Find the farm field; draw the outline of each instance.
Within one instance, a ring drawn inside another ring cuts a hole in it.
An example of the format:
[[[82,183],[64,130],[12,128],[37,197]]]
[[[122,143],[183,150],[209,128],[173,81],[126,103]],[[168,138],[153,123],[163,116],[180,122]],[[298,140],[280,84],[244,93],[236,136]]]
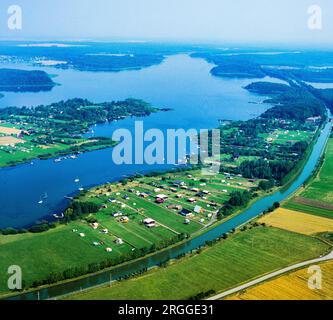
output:
[[[313,215],[290,210],[283,208],[279,208],[274,212],[263,217],[259,219],[258,223],[264,223],[270,226],[276,227],[308,235],[333,231],[333,220],[326,218]]]
[[[294,197],[286,202],[283,206],[287,209],[293,210],[316,215],[329,218],[333,218],[333,174],[332,176],[333,168],[333,139],[330,137],[327,147],[325,155],[325,159],[321,169],[318,174],[302,192],[298,194]]]
[[[257,184],[246,181],[247,179],[220,174],[202,182],[200,170],[192,170],[190,175],[187,171],[170,173],[155,177],[142,177],[126,183],[118,183],[101,186],[82,193],[78,200],[93,203],[100,209],[97,213],[88,215],[65,226],[61,225],[47,232],[39,234],[28,233],[16,235],[0,236],[0,256],[5,258],[0,260],[0,269],[5,270],[6,266],[3,262],[20,264],[26,275],[26,285],[30,286],[34,281],[47,278],[51,272],[58,273],[77,267],[86,267],[90,264],[123,258],[137,250],[147,253],[170,245],[216,221],[216,213],[233,190],[247,190]],[[156,203],[156,195],[161,196],[162,192],[167,197],[164,203]],[[183,187],[192,185],[186,189],[174,186],[175,182],[181,179]],[[192,214],[186,217],[179,213],[184,207]],[[147,219],[154,219],[154,225],[149,227],[143,222]],[[204,188],[208,190],[204,197],[196,194]],[[197,191],[190,190],[196,186],[201,187]],[[188,202],[188,198],[193,198],[194,202]],[[202,208],[195,212],[196,207]],[[181,193],[183,197],[176,197]]]
[[[13,127],[8,126],[4,126],[0,125],[0,134],[11,135],[16,135],[20,134],[21,130],[19,130]]]
[[[332,210],[325,209],[319,208],[314,207],[302,204],[296,203],[294,201],[290,200],[283,204],[283,207],[287,209],[301,212],[315,215],[323,217],[332,219],[333,217],[333,215]]]
[[[122,254],[130,253],[133,247],[126,243],[118,245],[113,241],[117,238],[112,235],[103,235],[84,224],[79,222],[75,222],[67,226],[62,226],[44,233],[38,234],[25,234],[9,236],[0,236],[0,254],[1,258],[0,263],[0,292],[5,290],[7,281],[4,277],[7,273],[8,266],[13,265],[17,265],[21,266],[25,283],[28,287],[36,280],[44,279],[52,272],[60,272],[71,268],[85,266],[91,263],[105,261],[106,259],[118,257]],[[105,251],[106,246],[114,249],[110,254]],[[104,245],[94,246],[93,242],[99,242],[103,241]],[[86,237],[80,237],[79,233],[84,233]],[[77,233],[72,231],[77,229]]]
[[[117,231],[121,234],[125,232],[133,233],[133,239],[139,228],[143,233],[158,234],[162,236],[175,236],[181,234],[191,234],[216,221],[217,212],[229,198],[231,192],[239,190],[243,191],[253,188],[257,184],[240,177],[221,174],[209,178],[203,178],[200,170],[167,173],[156,177],[143,177],[121,183],[116,183],[95,188],[83,194],[78,200],[82,202],[92,202],[103,208],[94,216],[101,224],[111,227],[117,225]],[[142,221],[146,219],[153,219],[158,227],[149,229],[143,225]],[[124,217],[129,218],[125,223],[116,223]],[[188,210],[185,215],[182,210]],[[152,240],[146,239],[146,243]]]
[[[24,143],[25,141],[21,139],[16,138],[11,136],[0,136],[0,146],[16,145],[17,144]]]
[[[248,289],[244,292],[238,294],[227,299],[228,300],[333,300],[333,262],[328,262],[320,265],[322,271],[323,277],[322,289],[318,290],[311,290],[308,286],[308,282],[309,276],[307,268],[285,275],[252,288]]]
[[[313,137],[314,133],[310,131],[289,130],[275,130],[275,131],[269,134],[265,134],[261,136],[268,140],[266,141],[275,144],[281,144],[294,143],[302,141],[307,141],[311,139]]]
[[[220,292],[257,277],[265,273],[273,271],[294,263],[300,261],[316,257],[328,250],[329,246],[319,240],[306,236],[274,228],[269,228],[260,226],[231,236],[227,239],[208,248],[197,254],[172,263],[168,267],[155,269],[140,277],[116,283],[110,287],[104,287],[90,290],[86,292],[70,296],[69,299],[97,299],[114,300],[127,299],[131,300],[142,299],[186,299],[199,293],[213,290]]]
[[[324,203],[325,204],[329,204],[333,205],[333,174],[332,176],[333,168],[333,138],[331,138],[328,143],[328,144],[325,156],[325,160],[323,165],[318,175],[305,190],[301,194],[300,196],[307,199],[316,200]]]

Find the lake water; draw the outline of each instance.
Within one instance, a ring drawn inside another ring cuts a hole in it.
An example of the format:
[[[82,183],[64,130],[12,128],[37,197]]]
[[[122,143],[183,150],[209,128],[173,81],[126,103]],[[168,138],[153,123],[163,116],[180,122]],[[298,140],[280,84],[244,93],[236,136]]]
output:
[[[162,64],[136,71],[127,71],[115,73],[98,73],[40,67],[36,68],[26,65],[0,65],[0,67],[8,67],[44,70],[51,74],[56,74],[55,81],[61,85],[54,88],[51,92],[31,93],[5,93],[5,97],[0,100],[0,107],[47,104],[75,97],[86,98],[94,102],[100,102],[125,99],[129,97],[143,99],[158,107],[166,107],[174,109],[168,112],[159,112],[143,119],[145,129],[158,128],[162,130],[184,128],[206,129],[217,127],[218,119],[245,120],[257,116],[270,106],[262,104],[263,98],[249,93],[243,87],[255,80],[227,80],[211,76],[210,70],[214,66],[201,59],[193,59],[186,55],[175,55],[167,58]],[[11,168],[0,169],[0,201],[2,205],[0,213],[0,227],[21,227],[35,222],[54,213],[62,212],[68,202],[63,197],[77,193],[79,187],[87,187],[113,181],[138,172],[165,169],[167,165],[115,165],[111,160],[112,148],[80,155],[77,160],[68,160],[56,163],[52,160],[42,161],[36,160],[31,164],[26,164]],[[116,128],[126,128],[133,130],[135,119],[130,118],[107,125],[97,126],[94,130],[96,135],[111,136]],[[37,203],[46,193],[47,197],[41,206]],[[80,178],[80,185],[73,181]]]

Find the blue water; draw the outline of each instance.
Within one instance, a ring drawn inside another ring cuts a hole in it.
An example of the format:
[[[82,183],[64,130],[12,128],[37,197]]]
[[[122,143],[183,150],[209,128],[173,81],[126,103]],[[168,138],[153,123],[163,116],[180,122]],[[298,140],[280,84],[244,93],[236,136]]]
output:
[[[143,99],[158,107],[170,107],[173,111],[157,113],[143,119],[145,129],[158,128],[162,130],[184,128],[206,129],[216,127],[219,119],[245,120],[260,114],[270,106],[260,103],[264,98],[249,93],[243,87],[255,80],[226,80],[211,76],[210,70],[214,66],[201,59],[193,59],[186,55],[175,55],[167,58],[162,64],[137,71],[127,71],[115,73],[98,73],[37,67],[51,74],[57,74],[55,81],[61,84],[50,92],[34,93],[6,93],[4,98],[0,100],[0,107],[47,104],[61,100],[77,97],[86,98],[94,102],[98,102],[125,99],[129,97]],[[87,187],[119,179],[126,175],[160,169],[166,169],[166,165],[115,165],[111,160],[112,150],[108,149],[80,155],[77,160],[68,160],[55,164],[53,160],[41,161],[35,160],[32,164],[26,164],[11,168],[0,169],[0,202],[2,206],[0,212],[0,227],[22,227],[33,223],[54,213],[60,212],[68,205],[64,197],[78,192],[78,187]],[[94,128],[95,135],[111,136],[114,130],[118,128],[133,129],[135,119],[131,118]],[[27,65],[0,65],[0,67],[11,67],[29,69],[37,69]],[[38,202],[46,192],[48,197],[41,206]],[[80,178],[80,185],[73,181]]]

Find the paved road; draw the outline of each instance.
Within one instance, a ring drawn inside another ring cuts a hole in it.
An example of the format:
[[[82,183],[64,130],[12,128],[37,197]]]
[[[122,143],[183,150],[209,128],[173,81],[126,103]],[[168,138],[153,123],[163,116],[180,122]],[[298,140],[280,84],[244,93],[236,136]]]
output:
[[[266,275],[244,284],[237,287],[216,295],[206,300],[217,300],[236,293],[263,282],[284,274],[291,271],[314,264],[315,264],[331,260],[333,260],[333,250],[332,252],[325,256],[316,259],[310,260],[290,266],[275,272]]]

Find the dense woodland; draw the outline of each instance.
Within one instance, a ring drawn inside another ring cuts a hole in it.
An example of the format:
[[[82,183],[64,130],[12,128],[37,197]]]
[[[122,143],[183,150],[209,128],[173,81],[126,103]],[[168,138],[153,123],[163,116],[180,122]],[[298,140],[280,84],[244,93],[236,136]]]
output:
[[[309,87],[302,84],[297,84],[291,83],[291,85],[287,85],[265,82],[256,82],[247,86],[246,89],[255,93],[272,97],[263,102],[274,105],[274,107],[266,111],[261,117],[274,119],[272,118],[295,120],[304,122],[307,118],[321,116],[324,120],[326,116],[326,105],[324,99],[320,96],[320,92],[316,94],[316,89],[312,88],[309,91]]]
[[[7,92],[30,92],[49,91],[56,85],[47,73],[43,71],[30,71],[14,69],[0,69],[0,91]]]
[[[86,132],[90,126],[99,123],[103,123],[107,121],[111,121],[129,116],[146,116],[157,110],[147,103],[141,100],[129,99],[123,101],[107,102],[96,104],[84,99],[75,98],[67,101],[62,101],[48,105],[42,105],[32,108],[24,107],[20,108],[16,107],[9,107],[0,109],[0,119],[10,122],[15,123],[25,122],[41,129],[40,130],[44,129],[48,132],[55,132],[59,137],[79,135]]]

